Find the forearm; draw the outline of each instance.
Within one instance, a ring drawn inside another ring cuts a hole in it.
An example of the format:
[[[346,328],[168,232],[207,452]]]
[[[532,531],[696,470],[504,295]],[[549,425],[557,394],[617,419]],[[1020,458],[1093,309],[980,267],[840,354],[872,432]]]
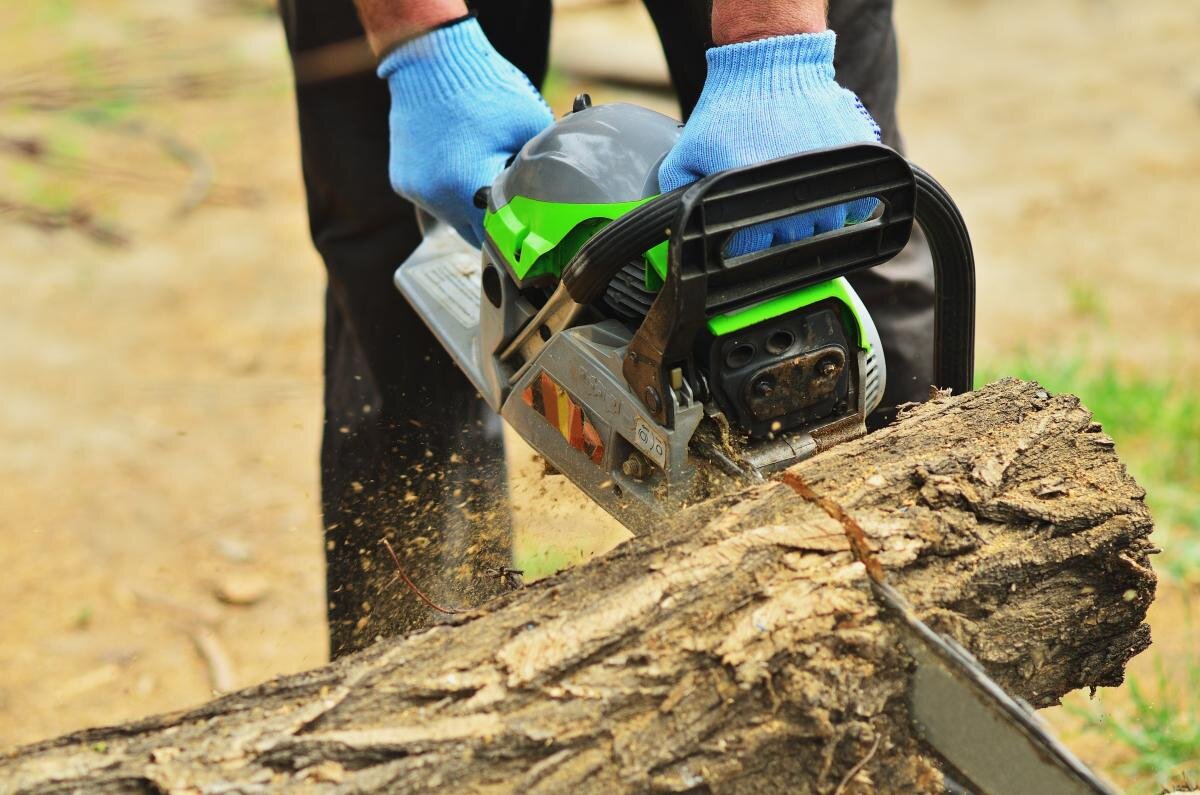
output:
[[[378,56],[400,43],[444,23],[468,14],[464,0],[354,0],[372,51]]]
[[[827,0],[712,0],[712,28],[714,43],[720,45],[791,34],[820,32],[826,29]]]

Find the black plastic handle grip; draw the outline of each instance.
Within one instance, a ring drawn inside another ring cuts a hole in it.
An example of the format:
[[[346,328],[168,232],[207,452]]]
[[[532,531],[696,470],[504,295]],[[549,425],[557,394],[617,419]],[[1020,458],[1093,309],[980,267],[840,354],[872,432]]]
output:
[[[654,198],[617,219],[589,239],[563,269],[560,279],[573,300],[580,304],[590,304],[601,297],[609,284],[623,266],[667,238],[678,214],[685,186]]]
[[[693,184],[682,200],[678,236],[673,240],[671,265],[707,272],[707,308],[711,314],[732,310],[746,303],[804,287],[882,263],[902,251],[910,236],[915,202],[914,177],[909,163],[893,149],[877,144],[856,144],[811,152],[714,174]],[[870,198],[878,199],[882,208],[866,221],[807,238],[736,256],[724,253],[730,238],[739,231],[760,224],[776,222],[795,215]]]
[[[915,220],[926,236],[933,266],[935,287],[934,310],[934,375],[937,387],[948,388],[959,394],[974,389],[975,266],[972,246],[964,219],[947,191],[923,169],[913,165],[916,193]]]
[[[822,150],[723,171],[659,196],[614,221],[586,242],[563,270],[561,280],[573,299],[582,305],[598,300],[623,266],[671,235],[688,197],[702,197],[703,211],[682,213],[684,237],[672,248],[685,249],[690,262],[701,262],[712,274],[710,307],[714,312],[732,307],[748,295],[783,291],[796,282],[814,283],[889,259],[904,248],[912,224],[913,178],[905,159],[886,146],[863,144]],[[869,197],[880,198],[886,206],[883,216],[839,231],[737,257],[725,257],[723,250],[730,237],[741,229],[793,215]],[[798,271],[794,266],[817,257],[825,266],[814,272]]]

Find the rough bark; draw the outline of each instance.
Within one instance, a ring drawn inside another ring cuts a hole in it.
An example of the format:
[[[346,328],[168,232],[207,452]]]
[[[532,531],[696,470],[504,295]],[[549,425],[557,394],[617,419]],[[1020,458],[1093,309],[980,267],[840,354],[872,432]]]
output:
[[[384,643],[327,667],[275,680],[200,707],[117,727],[90,730],[16,750],[0,762],[0,790],[218,792],[294,788],[397,792],[840,791],[936,791],[939,778],[907,726],[903,697],[905,660],[867,587],[863,565],[853,559],[843,526],[788,484],[773,482],[690,509],[670,528],[629,542],[602,559],[513,594],[446,625]],[[970,648],[1004,687],[1038,705],[1052,704],[1073,688],[1120,684],[1127,660],[1150,644],[1144,617],[1156,584],[1149,564],[1151,520],[1140,489],[1123,469],[1108,438],[1074,396],[1049,396],[1035,384],[1006,380],[969,395],[937,398],[912,410],[895,425],[793,467],[789,472],[862,525],[873,556],[926,620]]]

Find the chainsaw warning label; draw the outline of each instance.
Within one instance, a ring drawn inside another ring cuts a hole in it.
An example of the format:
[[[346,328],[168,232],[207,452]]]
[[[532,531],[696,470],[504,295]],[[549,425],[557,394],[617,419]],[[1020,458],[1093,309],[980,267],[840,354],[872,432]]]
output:
[[[480,297],[479,278],[480,268],[470,257],[450,256],[437,258],[421,264],[411,271],[413,278],[425,292],[466,329],[473,329],[479,325],[479,303]]]
[[[526,387],[522,395],[523,401],[556,428],[571,447],[583,453],[596,465],[604,462],[604,445],[598,431],[569,393],[543,371],[536,380]]]
[[[634,440],[636,446],[661,468],[666,469],[666,440],[649,425],[641,416],[636,418]]]

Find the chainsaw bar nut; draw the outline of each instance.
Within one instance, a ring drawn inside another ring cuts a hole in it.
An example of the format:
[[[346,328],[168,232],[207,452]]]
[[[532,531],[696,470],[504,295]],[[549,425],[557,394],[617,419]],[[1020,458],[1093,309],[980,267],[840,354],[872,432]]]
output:
[[[622,464],[622,472],[626,476],[636,480],[642,480],[648,473],[649,465],[643,456],[633,451]]]

